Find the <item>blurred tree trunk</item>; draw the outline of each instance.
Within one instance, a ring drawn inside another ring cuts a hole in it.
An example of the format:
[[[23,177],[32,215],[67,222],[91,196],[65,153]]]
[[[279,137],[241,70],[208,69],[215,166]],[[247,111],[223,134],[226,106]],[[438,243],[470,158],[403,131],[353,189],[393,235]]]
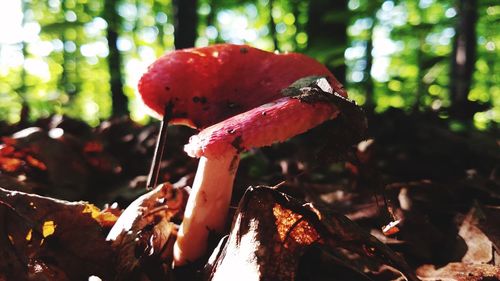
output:
[[[174,11],[175,18],[174,43],[176,49],[180,49],[193,47],[195,43],[197,36],[197,25],[198,21],[197,14],[197,0],[175,0],[172,2]]]
[[[290,0],[291,10],[295,18],[296,35],[302,32],[306,33],[307,23],[307,18],[308,8],[309,4],[308,1],[298,0]],[[294,40],[292,40],[296,51],[303,52],[307,46]]]
[[[163,22],[158,22],[157,16],[156,18],[155,16],[155,25],[158,29],[158,34],[156,39],[158,44],[163,52],[164,52],[166,48],[164,39],[165,33],[165,28],[164,30],[165,23]],[[163,4],[158,1],[154,1],[153,4],[153,11],[156,16],[159,12],[165,12],[166,8],[164,4]]]
[[[371,75],[371,71],[373,64],[373,57],[372,53],[373,45],[373,34],[376,18],[371,27],[368,31],[366,47],[365,54],[366,66],[364,71],[364,75],[365,97],[366,97],[365,104],[365,108],[368,113],[372,113],[375,109],[374,86],[373,79]]]
[[[72,54],[67,51],[67,48],[62,48],[62,73],[60,77],[58,87],[68,95],[70,103],[77,92],[77,88],[74,82],[74,74],[71,76],[71,72],[75,73],[78,67],[76,56],[76,51],[72,52]],[[70,41],[67,40],[66,33],[66,29],[64,29],[60,37],[62,41],[65,47]],[[63,0],[61,3],[62,10],[64,15],[68,12],[66,1],[67,0]]]
[[[269,0],[268,2],[269,12],[269,24],[268,29],[269,27],[269,33],[273,42],[274,48],[274,49],[278,51],[280,50],[279,45],[279,43],[277,39],[276,30],[276,23],[275,23],[272,11],[274,6],[274,2],[273,0]]]
[[[415,94],[415,98],[413,102],[412,109],[412,113],[416,113],[420,111],[420,105],[422,104],[422,100],[425,94],[425,85],[423,80],[424,72],[424,54],[423,47],[425,42],[425,38],[428,32],[426,31],[418,31],[419,45],[416,51],[416,61],[417,67],[416,84],[417,86]]]
[[[466,118],[470,116],[469,111],[470,104],[467,99],[471,85],[476,57],[476,38],[477,6],[477,0],[458,0],[458,21],[454,32],[456,32],[452,56],[452,65],[450,81],[450,92],[452,104],[451,112],[454,117],[461,118]]]
[[[294,15],[295,19],[294,26],[295,24],[296,30],[295,35],[296,35],[300,32],[305,30],[304,26],[301,26],[299,20],[300,15],[299,11],[299,7],[300,1],[298,0],[290,0],[291,10],[292,14]],[[296,40],[292,40],[292,43],[294,47],[294,49],[298,51],[299,49],[298,45]]]
[[[128,100],[123,91],[122,68],[122,58],[117,46],[118,34],[121,23],[120,17],[117,12],[118,0],[108,0],[105,1],[103,18],[107,21],[107,40],[109,52],[107,59],[108,63],[110,78],[110,85],[112,97],[112,116],[119,116],[126,115],[129,113],[128,108]]]
[[[373,36],[375,28],[378,24],[378,20],[376,15],[383,1],[377,0],[372,0],[367,3],[367,8],[365,12],[360,15],[360,17],[368,17],[372,19],[372,23],[366,34],[366,44],[365,57],[366,65],[364,71],[364,76],[363,83],[365,94],[365,102],[364,107],[365,111],[369,114],[373,113],[376,106],[375,95],[374,81],[371,75],[371,71],[373,66]]]
[[[207,2],[211,8],[209,13],[206,17],[206,25],[207,27],[212,26],[217,28],[216,17],[219,10],[219,3],[215,0],[211,0]],[[221,36],[220,29],[217,29],[217,36],[215,39],[215,44],[224,43],[224,41]]]
[[[311,0],[309,4],[308,22],[306,29],[308,36],[308,42],[307,53],[314,56],[322,52],[329,54],[327,58],[319,58],[322,62],[326,64],[337,78],[344,83],[346,79],[346,67],[344,57],[344,52],[347,47],[347,27],[349,12],[347,5],[348,0]],[[333,61],[340,61],[336,63],[329,63]]]
[[[26,80],[27,76],[26,67],[25,63],[28,55],[26,42],[22,39],[20,43],[23,57],[23,64],[21,69],[20,78],[20,85],[17,90],[22,101],[22,108],[21,108],[19,124],[27,124],[30,117],[30,109],[27,98],[27,91],[28,89],[26,84]],[[23,29],[27,21],[26,16],[28,14],[29,6],[29,1],[24,0],[21,2],[23,15],[22,23]]]
[[[136,16],[134,19],[132,31],[132,36],[135,47],[135,51],[137,52],[138,46],[142,45],[141,44],[140,33],[142,15],[140,7],[141,2],[140,0],[136,0],[129,4],[133,4],[137,12],[136,11]]]

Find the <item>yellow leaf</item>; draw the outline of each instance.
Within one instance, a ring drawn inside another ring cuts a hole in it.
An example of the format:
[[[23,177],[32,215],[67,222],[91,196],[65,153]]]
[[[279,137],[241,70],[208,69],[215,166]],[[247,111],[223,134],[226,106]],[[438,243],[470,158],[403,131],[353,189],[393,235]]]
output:
[[[85,208],[83,209],[82,213],[90,213],[91,217],[95,219],[96,218],[100,215],[100,209],[94,205],[92,204],[87,204],[89,203],[85,204]]]
[[[98,222],[106,222],[113,223],[117,221],[118,217],[111,213],[108,212],[100,214],[98,218]]]
[[[55,233],[55,228],[58,226],[53,222],[55,221],[45,221],[42,228],[42,233],[43,237],[47,237]]]
[[[27,234],[25,239],[28,241],[31,241],[32,235],[32,229],[30,229]]]

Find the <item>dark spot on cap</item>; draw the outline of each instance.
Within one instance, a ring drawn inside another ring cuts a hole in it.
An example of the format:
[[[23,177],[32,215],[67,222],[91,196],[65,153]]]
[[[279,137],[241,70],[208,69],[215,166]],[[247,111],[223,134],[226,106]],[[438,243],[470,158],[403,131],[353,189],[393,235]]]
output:
[[[187,112],[180,112],[176,114],[176,117],[181,118],[187,118],[188,116]]]
[[[244,149],[242,146],[242,141],[243,143],[242,137],[241,135],[236,137],[235,138],[231,143],[232,146],[236,149],[237,153],[239,153],[243,151]]]
[[[240,53],[244,54],[248,53],[249,50],[247,49],[249,48],[243,47],[240,48]]]
[[[242,106],[238,104],[230,101],[227,102],[227,106],[229,109],[233,109],[241,107]]]
[[[261,114],[264,116],[268,115],[267,114],[267,112],[263,111]]]
[[[171,88],[169,86],[165,86],[165,90],[170,91]]]
[[[200,100],[201,103],[203,104],[207,103],[207,98],[205,97],[201,97]]]
[[[205,204],[208,200],[207,195],[205,191],[201,191],[201,196],[204,203],[205,201]]]
[[[200,102],[200,97],[196,96],[195,95],[192,99],[193,102],[196,103]]]

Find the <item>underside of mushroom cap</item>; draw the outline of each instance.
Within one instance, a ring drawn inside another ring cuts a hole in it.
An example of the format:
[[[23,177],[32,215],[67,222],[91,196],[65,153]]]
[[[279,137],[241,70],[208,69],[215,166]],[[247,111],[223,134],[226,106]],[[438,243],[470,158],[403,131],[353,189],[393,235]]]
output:
[[[243,113],[234,116],[203,130],[198,134],[191,137],[189,142],[184,148],[187,153],[192,157],[199,157],[204,156],[208,158],[217,158],[218,155],[222,155],[228,151],[232,150],[235,154],[248,149],[270,145],[277,142],[282,142],[298,134],[303,133],[327,120],[334,118],[339,112],[336,106],[327,102],[321,102],[309,103],[303,102],[299,99],[284,97],[273,102],[265,104]]]
[[[242,45],[222,44],[206,47],[180,50],[168,53],[151,65],[140,80],[138,87],[145,104],[159,115],[163,115],[165,107],[169,103],[173,106],[171,124],[182,124],[201,129],[209,126],[235,115],[280,98],[281,90],[300,78],[314,75],[327,77],[333,89],[342,96],[346,96],[345,90],[325,66],[313,59],[302,54],[292,53],[277,54]]]

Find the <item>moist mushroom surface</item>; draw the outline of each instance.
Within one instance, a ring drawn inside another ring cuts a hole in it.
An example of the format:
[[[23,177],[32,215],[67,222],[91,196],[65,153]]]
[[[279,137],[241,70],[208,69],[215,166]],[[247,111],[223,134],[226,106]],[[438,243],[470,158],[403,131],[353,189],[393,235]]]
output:
[[[295,98],[285,97],[229,118],[203,130],[197,135],[191,137],[189,144],[185,145],[185,150],[191,157],[199,157],[200,161],[182,223],[174,249],[174,258],[177,264],[183,264],[189,261],[193,261],[202,256],[206,248],[206,242],[210,231],[222,232],[225,222],[231,196],[233,184],[239,162],[239,153],[250,148],[270,145],[276,142],[281,142],[317,126],[325,121],[335,117],[339,112],[336,106],[327,102],[321,102],[307,103]]]
[[[225,224],[234,180],[239,162],[239,153],[249,148],[270,145],[275,142],[280,142],[311,129],[325,121],[336,117],[339,111],[335,104],[322,100],[305,102],[292,97],[283,97],[282,91],[301,78],[316,76],[321,78],[323,84],[327,84],[329,89],[326,94],[334,94],[346,97],[346,93],[342,86],[324,66],[313,59],[301,54],[291,53],[279,54],[263,51],[252,47],[228,44],[221,44],[208,47],[182,50],[169,53],[157,60],[142,77],[139,83],[139,90],[146,105],[160,115],[168,113],[167,122],[171,124],[181,124],[204,130],[192,137],[185,149],[190,156],[201,158],[174,249],[174,260],[178,266],[199,258],[205,253],[208,234],[212,231],[221,232]]]
[[[325,76],[336,93],[346,97],[347,95],[341,84],[337,81],[325,66],[313,59],[302,54],[294,53],[288,53],[278,54],[243,45],[220,44],[207,47],[178,50],[164,55],[151,65],[139,81],[138,88],[144,103],[157,114],[163,115],[167,104],[172,104],[172,117],[171,124],[182,124],[197,128],[204,128],[219,122],[229,117],[280,98],[282,89],[287,87],[295,81],[306,76]]]

